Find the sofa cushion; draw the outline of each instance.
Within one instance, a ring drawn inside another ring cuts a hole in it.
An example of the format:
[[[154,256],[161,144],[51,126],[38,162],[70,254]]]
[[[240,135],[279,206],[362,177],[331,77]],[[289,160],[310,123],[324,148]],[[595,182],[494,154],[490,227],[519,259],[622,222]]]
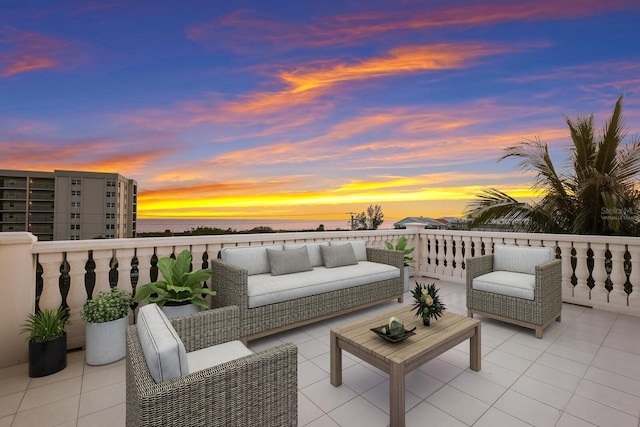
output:
[[[254,353],[250,350],[238,340],[227,342],[187,353],[188,364],[190,373],[196,372],[205,369],[233,360],[253,354]]]
[[[325,268],[331,268],[352,265],[357,264],[357,260],[351,244],[347,243],[347,244],[336,246],[321,246],[320,248],[322,255]]]
[[[535,266],[541,264],[554,260],[553,248],[547,247],[535,247],[507,245],[494,245],[493,271],[499,270],[516,272],[530,274],[535,274]]]
[[[330,246],[339,246],[349,244],[351,244],[356,257],[356,261],[367,261],[366,242],[365,240],[349,240],[347,241],[330,241]]]
[[[267,254],[270,265],[270,271],[272,275],[280,275],[312,270],[311,264],[309,258],[307,248],[301,246],[301,248],[289,250],[279,250],[267,249]]]
[[[284,251],[295,249],[302,247],[306,247],[311,265],[313,267],[323,266],[323,260],[322,255],[320,250],[320,246],[327,246],[330,244],[327,242],[310,242],[312,243],[296,244],[284,243]]]
[[[509,271],[494,271],[477,277],[472,280],[472,288],[478,290],[530,300],[534,300],[535,279],[535,275]]]
[[[222,261],[229,263],[246,270],[248,275],[268,273],[270,272],[270,266],[267,254],[266,249],[283,250],[283,244],[278,244],[276,245],[269,245],[249,247],[241,247],[223,248],[221,251],[221,257]]]
[[[189,372],[186,350],[180,338],[168,319],[157,304],[153,303],[140,307],[136,325],[139,338],[148,368],[155,382],[160,383],[173,378],[188,374]]]
[[[248,276],[248,306],[252,308],[332,291],[400,277],[400,270],[396,267],[385,264],[365,261],[353,265],[333,268],[321,267],[316,267],[311,271],[278,276],[267,274]],[[398,292],[402,292],[402,286]]]

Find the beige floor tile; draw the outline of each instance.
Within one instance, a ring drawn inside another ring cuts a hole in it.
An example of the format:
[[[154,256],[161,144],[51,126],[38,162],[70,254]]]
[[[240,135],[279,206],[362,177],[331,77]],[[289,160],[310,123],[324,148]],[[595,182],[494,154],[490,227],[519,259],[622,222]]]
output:
[[[80,400],[79,415],[81,417],[125,403],[126,390],[126,386],[125,382],[121,382],[98,389],[83,393]]]
[[[0,380],[11,377],[15,376],[20,375],[28,376],[28,364],[23,364],[2,368],[0,370]]]
[[[0,427],[10,427],[12,424],[14,417],[14,415],[8,415],[10,416],[0,417]]]
[[[24,394],[23,392],[19,392],[11,394],[0,397],[0,417],[8,416],[15,413],[18,409],[23,398]]]
[[[81,377],[76,377],[70,379],[61,381],[35,388],[29,388],[26,392],[23,400],[18,411],[22,411],[45,405],[74,396],[80,396],[82,379]]]
[[[124,427],[126,422],[126,405],[123,403],[116,406],[79,418],[77,423],[77,427]]]
[[[12,376],[13,377],[3,378],[0,382],[0,397],[18,392],[25,392],[30,382],[30,378],[23,374]]]
[[[98,371],[89,373],[83,376],[82,387],[82,391],[85,392],[91,391],[105,386],[122,382],[126,380],[126,369],[125,365],[118,365],[112,366],[110,364],[108,368],[98,370]]]
[[[77,418],[80,395],[77,395],[23,411],[18,412],[15,417],[12,427],[41,427],[56,426],[73,420]]]
[[[84,362],[79,360],[70,362],[68,359],[67,365],[64,369],[54,374],[42,377],[32,378],[29,388],[33,388],[48,385],[57,382],[67,380],[71,378],[82,377],[84,370]]]

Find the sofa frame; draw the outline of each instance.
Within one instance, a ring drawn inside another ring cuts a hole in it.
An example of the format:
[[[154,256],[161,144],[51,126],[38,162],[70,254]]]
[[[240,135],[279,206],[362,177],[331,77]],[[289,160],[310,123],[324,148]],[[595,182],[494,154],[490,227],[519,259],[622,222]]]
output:
[[[466,259],[466,286],[468,317],[472,317],[475,314],[510,323],[535,330],[535,338],[542,338],[544,328],[554,321],[561,321],[562,300],[561,275],[561,260],[557,259],[535,266],[535,277],[534,300],[520,298],[479,290],[473,289],[472,284],[474,278],[493,271],[493,264],[494,254]]]
[[[402,252],[373,248],[366,248],[368,261],[382,263],[397,267],[400,271],[400,277],[328,292],[252,308],[248,306],[247,270],[217,259],[212,261],[212,287],[218,294],[211,299],[211,308],[234,305],[240,308],[241,340],[245,342],[339,315],[395,299],[400,303],[403,302],[404,256]]]

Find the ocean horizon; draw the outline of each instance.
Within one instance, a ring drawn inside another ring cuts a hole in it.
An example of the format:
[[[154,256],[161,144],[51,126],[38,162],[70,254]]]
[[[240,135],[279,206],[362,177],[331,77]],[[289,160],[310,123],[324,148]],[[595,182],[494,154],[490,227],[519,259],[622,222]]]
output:
[[[239,219],[235,220],[219,219],[137,219],[137,233],[154,232],[162,232],[169,230],[172,232],[182,232],[201,227],[208,227],[217,228],[225,230],[229,229],[237,231],[244,231],[253,229],[257,227],[270,227],[274,230],[299,231],[304,230],[315,230],[322,224],[326,231],[345,230],[350,230],[350,220],[284,220],[262,219]],[[393,222],[388,223],[384,222],[380,229],[393,228]]]

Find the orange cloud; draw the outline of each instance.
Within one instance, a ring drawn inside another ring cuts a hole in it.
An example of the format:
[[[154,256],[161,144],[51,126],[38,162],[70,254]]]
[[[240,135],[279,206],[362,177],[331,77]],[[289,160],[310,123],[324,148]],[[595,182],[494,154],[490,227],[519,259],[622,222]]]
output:
[[[7,77],[18,74],[41,69],[63,68],[78,61],[78,57],[71,52],[72,44],[65,41],[33,32],[22,31],[9,27],[1,27],[0,32],[0,46],[5,45],[4,53],[0,54],[0,77]]]

